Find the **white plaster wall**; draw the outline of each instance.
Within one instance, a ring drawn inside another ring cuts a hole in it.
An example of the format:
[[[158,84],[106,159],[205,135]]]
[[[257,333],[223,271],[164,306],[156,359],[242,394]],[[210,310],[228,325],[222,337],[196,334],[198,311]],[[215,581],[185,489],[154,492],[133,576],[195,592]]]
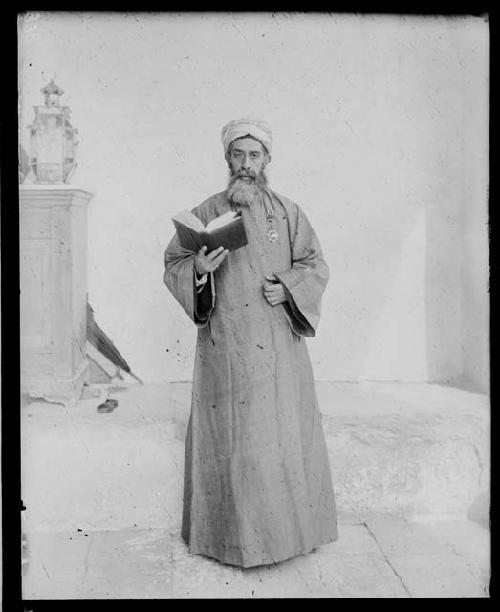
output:
[[[489,393],[490,380],[489,363],[489,298],[489,293],[488,210],[486,205],[488,194],[488,157],[489,153],[488,132],[489,102],[486,90],[489,82],[488,68],[483,61],[468,66],[464,76],[464,105],[466,116],[474,116],[477,121],[465,122],[463,148],[463,171],[462,222],[464,241],[464,265],[462,271],[462,307],[464,312],[462,341],[464,361],[463,366],[464,382],[474,389],[483,393]],[[477,40],[470,46],[476,56],[484,54],[484,43]],[[469,44],[473,42],[472,32],[468,32]],[[466,86],[469,82],[476,87]]]
[[[481,18],[265,14],[83,14],[31,13],[24,18],[20,34],[20,124],[25,127],[32,119],[32,105],[41,103],[40,89],[52,76],[66,92],[62,99],[71,109],[80,134],[79,165],[73,182],[95,193],[89,212],[89,295],[97,319],[139,376],[148,381],[191,379],[195,329],[162,284],[163,251],[172,233],[171,214],[192,206],[225,187],[227,174],[219,133],[226,121],[248,113],[263,117],[273,126],[275,145],[270,172],[271,186],[300,203],[315,226],[331,270],[318,337],[308,342],[317,379],[459,380],[466,370],[482,379],[487,368],[487,295],[484,289],[486,185],[486,76],[488,24]],[[463,267],[464,248],[474,254]],[[464,193],[472,204],[464,211]],[[474,305],[464,296],[474,294]]]

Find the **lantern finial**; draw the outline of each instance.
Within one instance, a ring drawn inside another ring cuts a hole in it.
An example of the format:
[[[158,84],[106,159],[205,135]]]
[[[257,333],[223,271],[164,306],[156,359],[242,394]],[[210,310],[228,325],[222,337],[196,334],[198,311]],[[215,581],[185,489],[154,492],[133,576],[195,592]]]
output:
[[[52,106],[59,106],[59,98],[64,92],[61,88],[57,86],[53,79],[51,79],[50,83],[45,86],[41,89],[41,93],[45,94],[45,104],[47,107]]]
[[[68,182],[76,166],[75,153],[77,143],[76,138],[77,129],[73,127],[69,118],[71,110],[66,106],[60,106],[59,97],[65,92],[52,80],[42,88],[41,92],[45,97],[45,105],[34,106],[35,114],[34,122],[29,127],[31,134],[30,164],[37,183],[55,184]]]

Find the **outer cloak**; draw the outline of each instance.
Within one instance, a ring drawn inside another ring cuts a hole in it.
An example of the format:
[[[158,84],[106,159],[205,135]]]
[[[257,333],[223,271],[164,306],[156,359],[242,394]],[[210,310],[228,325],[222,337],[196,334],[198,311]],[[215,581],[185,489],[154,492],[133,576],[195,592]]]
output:
[[[230,253],[215,273],[211,274],[203,291],[197,295],[194,279],[194,254],[183,249],[174,235],[165,253],[165,283],[198,328],[191,410],[186,439],[182,535],[191,553],[208,555],[226,563],[247,567],[276,562],[310,551],[317,546],[337,539],[337,518],[328,457],[314,385],[312,368],[304,336],[314,336],[319,319],[321,297],[330,274],[313,229],[299,205],[268,189],[268,197],[257,205],[239,207],[229,202],[226,191],[212,196],[192,211],[205,223],[232,208],[242,211],[248,238],[246,246]],[[288,302],[273,307],[267,303],[262,290],[263,281],[268,274],[274,274],[284,286]],[[266,208],[272,209],[279,240],[273,244],[267,240]]]

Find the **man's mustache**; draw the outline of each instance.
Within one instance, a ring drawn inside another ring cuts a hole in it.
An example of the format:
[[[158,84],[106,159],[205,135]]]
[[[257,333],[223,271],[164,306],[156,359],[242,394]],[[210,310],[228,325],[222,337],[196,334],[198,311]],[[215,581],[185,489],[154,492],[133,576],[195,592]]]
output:
[[[233,175],[234,180],[235,179],[244,177],[246,178],[250,178],[254,180],[256,179],[256,173],[252,171],[244,172],[246,171],[240,171]]]
[[[239,169],[234,171],[230,167],[230,174],[228,184],[231,187],[237,186],[238,188],[245,189],[253,189],[257,187],[263,188],[267,183],[267,178],[263,170],[257,172],[252,169]]]

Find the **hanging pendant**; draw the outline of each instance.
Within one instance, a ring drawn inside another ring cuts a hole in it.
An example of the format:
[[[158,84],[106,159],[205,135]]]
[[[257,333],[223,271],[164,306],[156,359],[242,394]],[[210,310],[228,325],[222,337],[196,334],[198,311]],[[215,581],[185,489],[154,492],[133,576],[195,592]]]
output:
[[[273,226],[273,215],[271,211],[268,211],[267,215],[267,219],[268,227],[267,235],[269,242],[273,243],[277,241],[278,239],[278,234],[274,227]]]
[[[269,242],[273,243],[277,241],[278,239],[278,234],[274,228],[270,228],[267,234]]]

